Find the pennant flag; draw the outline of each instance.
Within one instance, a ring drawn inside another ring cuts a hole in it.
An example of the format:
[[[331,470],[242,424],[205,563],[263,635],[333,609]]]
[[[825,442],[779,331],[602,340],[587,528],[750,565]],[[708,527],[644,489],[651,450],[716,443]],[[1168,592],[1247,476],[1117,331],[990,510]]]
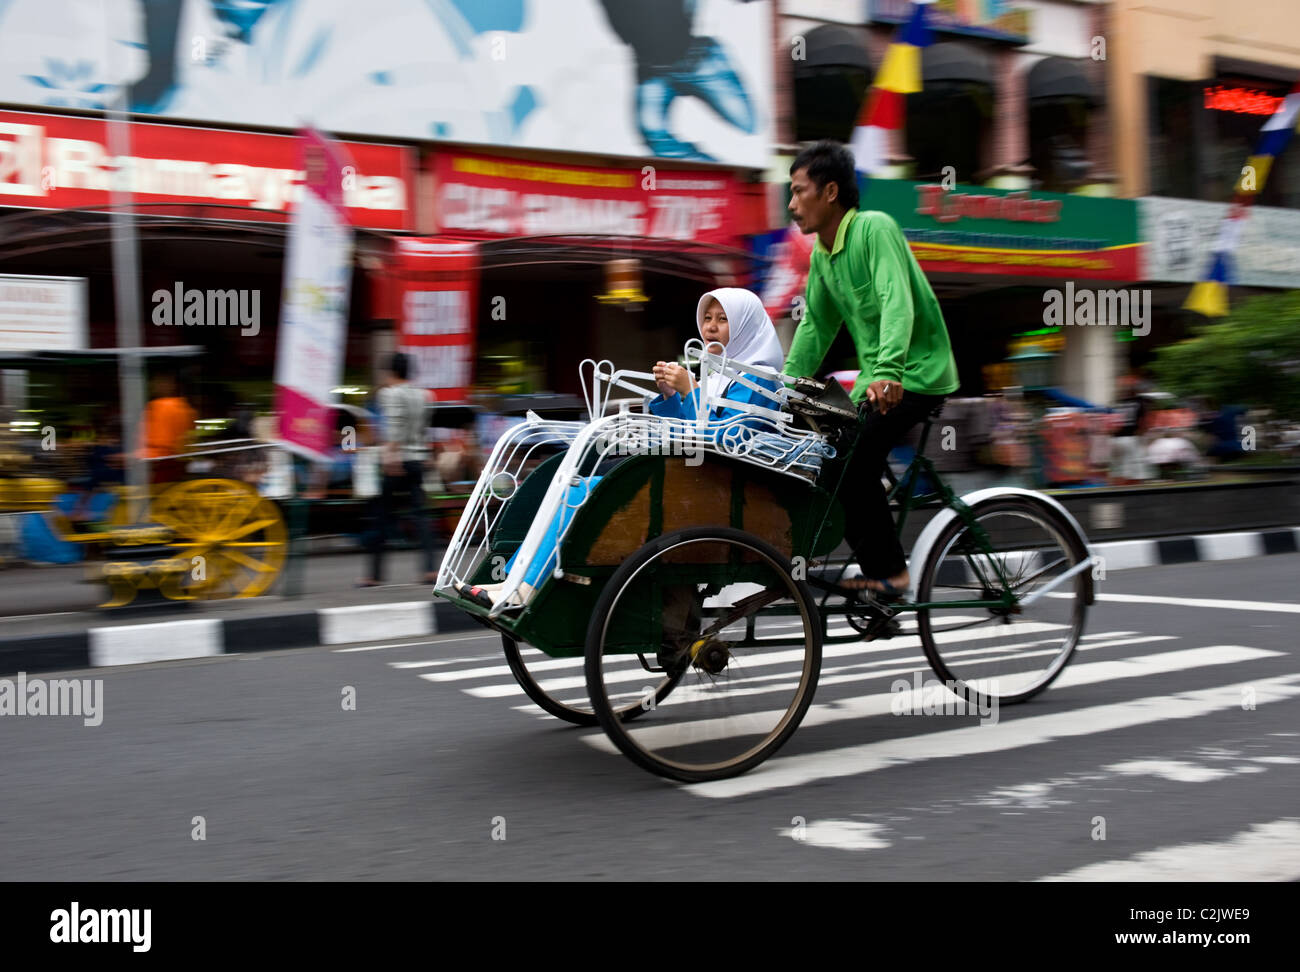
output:
[[[1295,130],[1300,127],[1300,83],[1297,83],[1262,127],[1253,152],[1249,157],[1236,183],[1234,201],[1223,218],[1213,250],[1209,268],[1203,279],[1194,285],[1182,307],[1211,317],[1224,316],[1228,313],[1227,286],[1231,282],[1230,259],[1236,248],[1251,204],[1263,189],[1274,160],[1285,148]]]
[[[901,27],[886,52],[859,114],[851,142],[857,170],[868,175],[882,166],[888,156],[889,132],[903,128],[905,112],[905,95],[922,91],[921,68],[921,49],[931,44],[926,19],[926,8],[932,0],[916,0],[909,20]]]

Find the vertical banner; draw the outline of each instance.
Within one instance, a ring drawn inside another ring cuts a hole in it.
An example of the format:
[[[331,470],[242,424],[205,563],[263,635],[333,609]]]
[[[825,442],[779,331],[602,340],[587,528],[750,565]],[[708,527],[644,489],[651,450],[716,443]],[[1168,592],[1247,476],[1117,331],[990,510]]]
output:
[[[434,401],[465,401],[472,378],[476,334],[475,321],[480,263],[478,243],[458,243],[416,239],[398,239],[399,349],[412,357],[411,383],[429,390]]]
[[[300,138],[300,167],[304,172],[303,192],[292,214],[286,258],[275,376],[279,438],[286,448],[323,462],[332,443],[331,391],[341,380],[351,277],[353,234],[343,202],[343,181],[352,170],[339,150],[318,132],[305,129]]]

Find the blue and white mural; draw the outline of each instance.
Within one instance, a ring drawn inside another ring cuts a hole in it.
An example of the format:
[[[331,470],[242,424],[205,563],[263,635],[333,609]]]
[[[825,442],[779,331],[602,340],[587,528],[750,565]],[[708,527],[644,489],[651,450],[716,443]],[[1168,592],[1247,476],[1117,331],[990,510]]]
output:
[[[449,141],[764,166],[771,136],[772,0],[0,0],[0,102],[35,107],[103,109],[125,95],[132,111],[188,121],[294,129],[307,121],[333,133]]]

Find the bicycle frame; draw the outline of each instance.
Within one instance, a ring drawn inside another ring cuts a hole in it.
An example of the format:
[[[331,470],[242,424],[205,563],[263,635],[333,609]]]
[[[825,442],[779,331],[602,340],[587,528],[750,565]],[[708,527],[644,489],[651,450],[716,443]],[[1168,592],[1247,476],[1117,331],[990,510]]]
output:
[[[890,483],[886,496],[888,503],[898,503],[899,511],[895,524],[895,535],[901,540],[907,517],[912,510],[927,508],[952,508],[969,528],[978,548],[963,554],[974,575],[983,579],[987,576],[974,559],[981,556],[994,566],[1002,596],[996,599],[949,600],[940,602],[920,602],[898,601],[864,611],[864,605],[849,602],[833,606],[827,603],[836,591],[828,588],[817,606],[826,643],[844,643],[858,640],[860,634],[830,636],[827,631],[829,616],[834,615],[859,615],[873,611],[886,618],[903,611],[917,611],[936,608],[1013,608],[1018,601],[1001,565],[995,558],[991,542],[971,510],[947,485],[924,452],[934,419],[928,415],[924,420],[917,450],[900,480],[886,464],[885,474]],[[935,488],[917,496],[916,489],[921,474],[925,474]],[[844,460],[844,468],[846,472],[858,445],[855,439]],[[846,561],[831,585],[837,588],[848,566]],[[845,476],[843,471],[835,489],[836,495]]]

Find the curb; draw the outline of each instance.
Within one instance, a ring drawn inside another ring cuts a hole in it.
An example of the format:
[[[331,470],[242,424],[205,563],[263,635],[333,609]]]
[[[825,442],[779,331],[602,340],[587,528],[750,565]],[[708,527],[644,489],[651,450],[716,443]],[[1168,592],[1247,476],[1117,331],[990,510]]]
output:
[[[427,637],[443,633],[477,629],[481,624],[449,603],[432,600],[328,608],[276,615],[229,619],[188,619],[130,625],[95,627],[79,632],[0,639],[0,674],[114,666],[234,654],[407,637]],[[1107,571],[1211,561],[1255,558],[1267,555],[1300,552],[1300,526],[1288,528],[1194,535],[1182,537],[1091,543],[1090,550],[1103,558]]]
[[[480,624],[450,604],[428,600],[332,608],[286,614],[228,619],[186,619],[142,624],[93,627],[85,631],[0,639],[0,674],[117,666],[261,651],[269,651],[404,637],[421,637],[479,628]]]

